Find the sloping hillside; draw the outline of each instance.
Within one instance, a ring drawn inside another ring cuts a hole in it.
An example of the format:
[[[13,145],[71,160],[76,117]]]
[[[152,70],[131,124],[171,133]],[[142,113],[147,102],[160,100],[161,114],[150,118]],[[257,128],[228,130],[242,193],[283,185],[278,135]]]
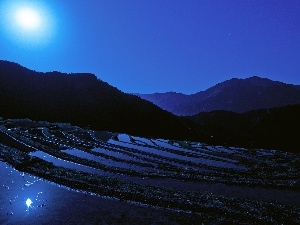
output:
[[[241,146],[245,146],[254,148],[266,148],[281,149],[287,151],[300,152],[299,136],[300,118],[300,105],[293,105],[289,106],[267,109],[256,110],[243,113],[236,113],[225,111],[204,112],[191,117],[189,117],[203,127],[207,135],[211,137],[207,142],[215,143],[230,146],[234,145]]]
[[[195,132],[192,131],[185,121],[163,110],[151,103],[133,95],[126,94],[100,80],[93,74],[65,74],[58,72],[41,73],[30,70],[17,64],[5,61],[0,61],[0,87],[1,93],[0,100],[1,116],[7,118],[28,118],[36,120],[43,120],[57,122],[68,122],[76,125],[85,126],[89,125],[93,128],[97,129],[143,135],[170,138],[184,139],[195,137]]]

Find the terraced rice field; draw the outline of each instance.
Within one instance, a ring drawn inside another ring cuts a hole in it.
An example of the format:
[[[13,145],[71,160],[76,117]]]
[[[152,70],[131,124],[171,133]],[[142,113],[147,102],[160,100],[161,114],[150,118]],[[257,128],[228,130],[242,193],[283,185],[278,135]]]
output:
[[[174,221],[174,225],[188,222],[198,224],[202,222],[206,224],[215,223],[230,223],[253,224],[257,223],[274,224],[287,224],[300,223],[300,172],[300,155],[275,150],[253,149],[246,149],[233,147],[211,146],[201,143],[138,137],[124,134],[95,131],[65,124],[42,122],[35,122],[28,120],[1,120],[0,125],[0,159],[22,172],[33,175],[41,179],[73,189],[96,195],[100,198],[107,197],[116,199],[129,205],[137,204],[141,207],[149,207],[178,214],[180,218],[190,218]],[[0,214],[2,209],[0,205]]]

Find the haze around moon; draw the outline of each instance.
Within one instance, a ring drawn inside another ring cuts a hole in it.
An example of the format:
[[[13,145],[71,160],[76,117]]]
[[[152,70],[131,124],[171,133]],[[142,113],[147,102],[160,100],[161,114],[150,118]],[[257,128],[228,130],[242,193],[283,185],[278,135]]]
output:
[[[0,21],[1,29],[2,33],[5,34],[10,41],[22,47],[37,47],[39,48],[46,45],[50,43],[54,36],[54,18],[53,13],[49,6],[44,3],[39,2],[35,1],[3,1],[0,5]]]

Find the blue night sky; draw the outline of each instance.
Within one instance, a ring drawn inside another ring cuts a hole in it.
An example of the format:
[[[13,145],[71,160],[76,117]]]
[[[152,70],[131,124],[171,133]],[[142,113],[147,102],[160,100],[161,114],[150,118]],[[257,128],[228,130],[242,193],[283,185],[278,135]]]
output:
[[[244,78],[255,75],[294,84],[300,84],[300,0],[294,0],[150,0],[64,0],[32,1],[20,0],[12,1],[4,0],[0,5],[0,59],[13,61],[31,69],[44,72],[48,71],[75,72],[88,72],[93,73],[103,80],[125,92],[136,93],[147,93],[173,91],[190,94],[206,89],[215,84],[234,77],[239,78]],[[17,4],[28,5],[38,10],[44,19],[37,33],[21,30],[16,26],[10,15],[17,8],[8,2]]]

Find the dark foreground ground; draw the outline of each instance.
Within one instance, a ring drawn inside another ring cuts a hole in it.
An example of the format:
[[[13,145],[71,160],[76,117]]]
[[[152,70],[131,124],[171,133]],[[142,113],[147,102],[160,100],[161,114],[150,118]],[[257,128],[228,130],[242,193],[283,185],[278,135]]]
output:
[[[66,124],[52,124],[45,122],[35,122],[28,120],[2,120],[0,127],[0,172],[0,224],[188,224],[300,224],[300,177],[299,173],[300,159],[299,155],[275,150],[247,149],[205,145],[201,143],[172,141],[159,139],[149,139],[120,134],[88,130]],[[26,199],[31,199],[32,203],[28,208],[26,204]]]

